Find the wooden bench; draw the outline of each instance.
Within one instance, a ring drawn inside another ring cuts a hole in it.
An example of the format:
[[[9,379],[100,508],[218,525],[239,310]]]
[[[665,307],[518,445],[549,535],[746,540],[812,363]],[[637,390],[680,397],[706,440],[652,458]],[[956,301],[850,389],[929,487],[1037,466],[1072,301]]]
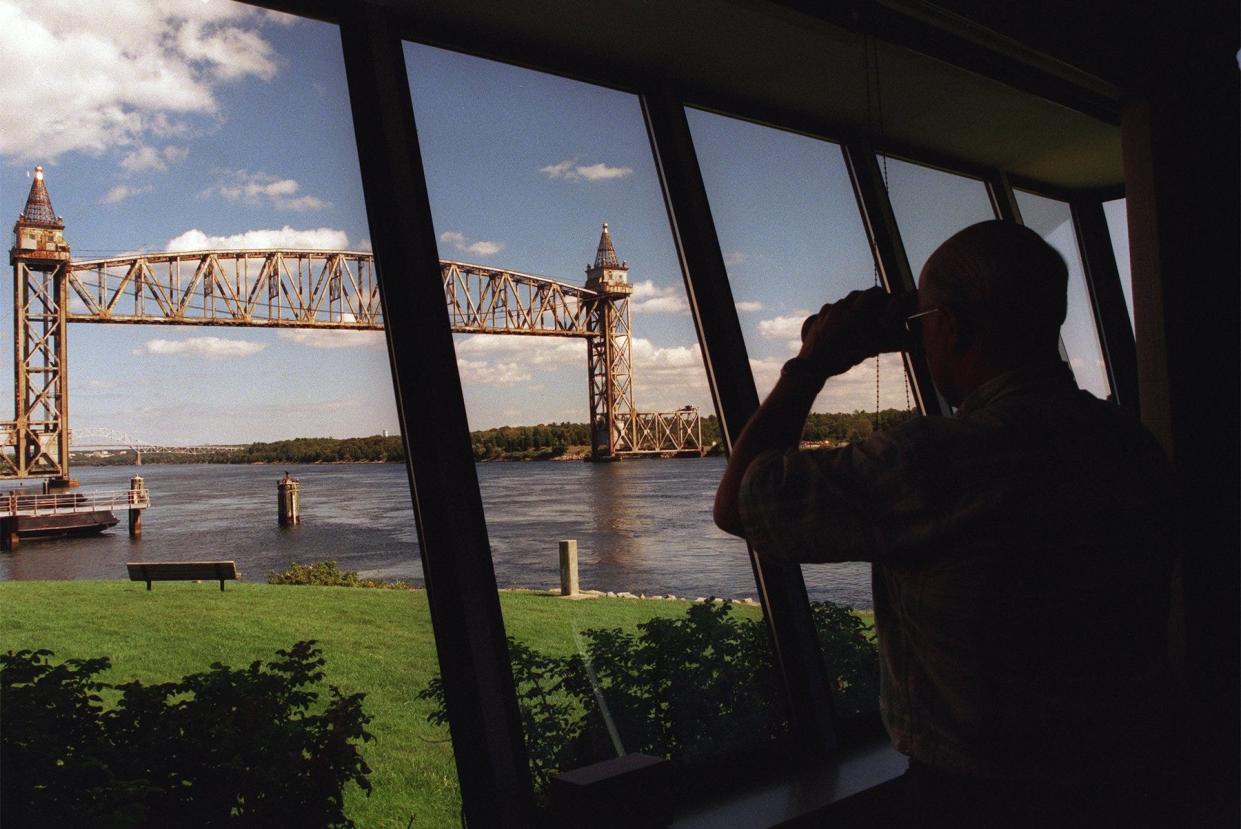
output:
[[[187,580],[219,580],[221,591],[224,591],[224,580],[237,580],[239,575],[234,561],[188,561],[184,562],[127,562],[129,576],[131,581],[146,581],[147,590],[151,590],[153,581]]]

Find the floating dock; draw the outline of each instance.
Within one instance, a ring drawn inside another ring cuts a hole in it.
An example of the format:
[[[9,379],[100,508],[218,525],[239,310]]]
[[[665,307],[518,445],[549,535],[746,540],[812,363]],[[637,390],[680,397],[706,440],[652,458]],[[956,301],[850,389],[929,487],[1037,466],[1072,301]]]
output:
[[[11,550],[16,548],[20,539],[70,535],[87,535],[101,532],[120,523],[114,511],[129,510],[131,535],[140,533],[140,512],[150,506],[149,491],[140,485],[126,490],[95,492],[33,492],[13,490],[0,494],[0,549]]]

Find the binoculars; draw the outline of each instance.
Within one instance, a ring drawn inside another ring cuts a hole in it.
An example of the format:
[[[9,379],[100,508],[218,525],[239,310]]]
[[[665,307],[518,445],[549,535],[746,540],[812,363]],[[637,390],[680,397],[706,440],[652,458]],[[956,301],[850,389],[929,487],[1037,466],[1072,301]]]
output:
[[[917,305],[917,291],[910,291],[893,294],[884,293],[885,302],[877,316],[876,323],[881,331],[880,341],[891,346],[890,350],[906,350],[911,334],[907,321],[908,317],[915,312]],[[818,312],[808,316],[801,326],[801,340],[804,341],[811,327],[818,318]],[[883,291],[879,288],[874,288],[873,291]]]

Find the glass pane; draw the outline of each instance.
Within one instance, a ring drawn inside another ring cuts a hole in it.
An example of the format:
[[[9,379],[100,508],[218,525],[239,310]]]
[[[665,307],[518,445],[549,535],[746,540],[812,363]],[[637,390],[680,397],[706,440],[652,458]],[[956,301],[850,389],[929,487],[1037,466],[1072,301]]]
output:
[[[774,385],[782,363],[798,352],[802,320],[811,312],[853,290],[870,288],[878,283],[875,266],[840,148],[835,144],[692,109],[687,113],[759,392],[765,396]],[[802,569],[824,645],[856,647],[865,657],[825,652],[828,663],[860,666],[836,683],[838,713],[845,716],[878,708],[877,659],[869,627],[873,617],[869,564],[863,562],[805,565]],[[843,375],[830,379],[816,400],[803,437],[806,445],[835,446],[866,437],[875,429],[899,423],[914,415],[902,357],[890,354],[860,364]],[[832,606],[854,609],[861,624],[855,632],[849,614],[832,613]]]
[[[1131,326],[1134,325],[1132,286],[1126,204],[1126,200],[1122,198],[1104,203],[1103,207],[1127,309],[1130,317]]]
[[[958,231],[979,222],[993,220],[995,216],[985,185],[979,180],[900,160],[880,156],[880,164],[885,173],[889,196],[914,277],[916,282],[926,261],[938,246]]]
[[[1111,392],[1077,243],[1069,205],[1064,202],[1043,197],[1022,191],[1015,191],[1023,222],[1043,236],[1045,240],[1060,252],[1068,267],[1068,302],[1066,319],[1061,331],[1062,341],[1079,386],[1091,392],[1101,399],[1110,399]]]
[[[19,539],[17,550],[0,554],[0,649],[49,648],[61,659],[108,656],[107,682],[171,682],[220,662],[236,670],[302,640],[316,640],[325,660],[312,713],[328,705],[330,684],[346,695],[360,693],[374,741],[359,743],[373,789],[344,787],[344,814],[359,826],[451,825],[459,821],[460,803],[450,742],[425,719],[432,705],[412,696],[438,669],[424,591],[269,585],[269,574],[320,563],[300,580],[340,581],[322,561],[365,579],[421,584],[416,534],[380,317],[368,323],[375,281],[339,33],[335,26],[261,11],[242,3],[137,4],[99,1],[66,12],[54,4],[27,4],[5,16],[11,37],[39,56],[6,63],[6,101],[27,114],[0,138],[0,206],[11,221],[23,210],[37,164],[71,250],[69,314],[85,321],[128,316],[128,324],[67,324],[73,489],[66,502],[125,490],[140,475],[152,505],[141,513],[141,538],[128,537],[126,501],[111,509],[119,524],[86,538]],[[242,577],[220,591],[214,581],[130,582],[126,562],[234,561]],[[278,526],[278,481],[286,475],[299,481],[300,526]],[[274,741],[219,733],[250,761]],[[328,820],[282,815],[266,825],[325,825]],[[39,493],[40,480],[6,481],[4,488]],[[0,291],[0,315],[10,318],[13,291]],[[151,824],[196,825],[184,812]],[[154,731],[151,757],[171,751]],[[247,695],[250,713],[267,711],[258,695]],[[293,766],[266,756],[266,773]],[[10,336],[0,363],[13,366]],[[28,825],[61,825],[46,815]],[[247,775],[228,773],[239,787]]]
[[[406,44],[406,60],[449,302],[489,535],[536,785],[542,795],[551,774],[635,751],[673,757],[679,771],[771,743],[785,720],[771,705],[778,699],[746,548],[712,526],[710,503],[723,468],[713,415],[705,376],[638,101],[630,95],[424,46]],[[582,601],[560,597],[560,541],[575,541]],[[728,605],[702,602],[708,596],[750,601]],[[712,630],[727,634],[708,648]],[[582,463],[591,456],[620,462]]]

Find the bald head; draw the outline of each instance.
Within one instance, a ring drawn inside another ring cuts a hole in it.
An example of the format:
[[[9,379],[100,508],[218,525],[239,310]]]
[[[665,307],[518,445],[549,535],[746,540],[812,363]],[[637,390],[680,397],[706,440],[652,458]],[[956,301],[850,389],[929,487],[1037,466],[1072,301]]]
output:
[[[1057,349],[1058,335],[1066,313],[1067,267],[1060,254],[1031,229],[1011,222],[989,221],[970,226],[948,239],[933,253],[923,269],[920,281],[923,304],[946,308],[979,338],[979,345],[1005,357],[1018,358],[1051,354]]]

